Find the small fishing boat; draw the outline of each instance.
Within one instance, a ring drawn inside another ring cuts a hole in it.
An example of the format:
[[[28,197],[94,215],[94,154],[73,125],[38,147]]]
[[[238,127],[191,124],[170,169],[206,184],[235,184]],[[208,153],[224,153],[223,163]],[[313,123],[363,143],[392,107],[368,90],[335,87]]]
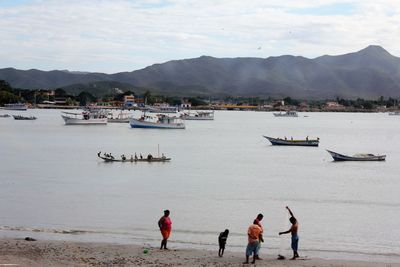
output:
[[[384,161],[386,157],[386,155],[376,155],[367,153],[363,154],[356,154],[352,156],[349,156],[341,154],[328,150],[326,151],[331,155],[335,162],[336,161]]]
[[[264,137],[270,141],[272,145],[292,146],[318,146],[319,144],[319,138],[315,139],[308,139],[308,136],[306,139],[302,140],[297,140],[289,139],[291,140],[284,138],[285,139],[280,138],[276,138],[265,136]]]
[[[18,110],[23,111],[27,110],[27,105],[26,105],[22,103],[13,103],[9,104],[5,104],[4,107],[5,110]]]
[[[108,113],[108,122],[111,123],[129,123],[130,119],[131,119],[130,115],[131,114],[127,112],[123,113],[121,109],[121,112],[116,116],[114,116],[114,114],[112,112]]]
[[[0,118],[7,118],[11,116],[8,114],[2,114],[1,113]]]
[[[130,156],[132,157],[128,158],[123,155],[122,155],[120,159],[117,159],[112,156],[101,155],[101,151],[97,154],[99,158],[100,158],[106,162],[167,162],[171,160],[171,158],[168,158],[163,155],[164,156],[158,157],[154,157],[150,155],[146,157],[142,158]]]
[[[281,112],[277,113],[273,113],[274,116],[277,117],[298,117],[298,113],[295,111],[287,111],[283,113]]]
[[[13,115],[14,119],[17,120],[35,120],[38,119],[34,116],[25,116],[17,115]]]
[[[155,116],[151,116],[147,115],[144,113],[139,119],[133,118],[131,118],[130,122],[130,126],[133,128],[143,128],[164,129],[185,129],[185,123],[180,118],[176,117],[170,117],[164,114],[158,114]]]
[[[180,117],[185,120],[214,120],[214,111],[200,111],[190,112],[190,111],[182,114]]]
[[[105,113],[101,111],[96,111],[92,112],[88,111],[84,111],[80,113],[64,112],[63,111],[61,115],[65,122],[65,125],[106,125],[108,121],[107,117]]]
[[[159,105],[157,106],[148,106],[144,109],[147,109],[145,110],[151,113],[176,113],[178,110],[178,108],[174,106],[164,105]]]

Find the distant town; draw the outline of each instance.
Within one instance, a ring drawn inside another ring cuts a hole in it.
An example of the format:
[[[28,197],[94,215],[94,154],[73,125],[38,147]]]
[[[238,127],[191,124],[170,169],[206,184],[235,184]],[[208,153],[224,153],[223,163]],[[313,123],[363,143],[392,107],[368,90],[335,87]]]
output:
[[[11,103],[25,103],[31,108],[58,109],[73,109],[85,106],[94,106],[106,109],[141,109],[148,105],[161,107],[173,106],[182,109],[241,110],[266,111],[282,111],[295,110],[305,112],[386,112],[398,110],[398,99],[392,98],[386,98],[382,96],[375,100],[369,100],[360,98],[356,99],[342,99],[342,98],[319,100],[313,100],[295,99],[290,97],[276,98],[244,97],[233,97],[229,96],[221,97],[182,97],[153,94],[149,91],[139,95],[131,91],[121,91],[115,94],[98,97],[84,91],[76,95],[69,94],[63,89],[48,90],[40,89],[34,90],[18,89],[12,88],[5,80],[0,80],[0,106]]]

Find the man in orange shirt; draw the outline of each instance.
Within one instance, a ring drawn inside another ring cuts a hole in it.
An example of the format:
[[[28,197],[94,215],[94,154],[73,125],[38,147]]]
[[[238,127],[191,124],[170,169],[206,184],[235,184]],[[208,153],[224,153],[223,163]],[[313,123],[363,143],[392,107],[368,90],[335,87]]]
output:
[[[257,257],[257,253],[260,240],[260,236],[262,232],[262,228],[258,225],[256,221],[255,220],[253,224],[249,226],[248,231],[248,244],[246,250],[246,261],[242,264],[248,264],[249,262],[249,258],[253,253],[253,259],[252,264],[254,264]]]
[[[171,220],[169,216],[170,215],[170,211],[168,210],[164,210],[164,216],[162,216],[158,222],[158,225],[160,229],[163,239],[161,242],[161,246],[160,249],[164,249],[163,248],[167,250],[167,240],[169,237],[171,233],[172,228],[172,224]]]

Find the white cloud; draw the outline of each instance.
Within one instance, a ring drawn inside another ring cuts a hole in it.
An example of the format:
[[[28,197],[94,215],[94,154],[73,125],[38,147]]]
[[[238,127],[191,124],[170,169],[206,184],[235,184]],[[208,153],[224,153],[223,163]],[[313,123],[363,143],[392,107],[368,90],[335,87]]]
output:
[[[217,57],[264,57],[290,54],[314,57],[326,54],[338,54],[356,51],[372,44],[379,44],[395,55],[400,55],[399,49],[396,45],[400,40],[398,22],[400,18],[400,3],[392,0],[375,1],[335,0],[303,0],[299,1],[283,0],[255,0],[246,2],[241,0],[192,1],[174,0],[129,1],[119,0],[86,0],[54,1],[37,0],[18,5],[0,7],[0,34],[2,38],[0,45],[0,67],[80,70],[110,72],[129,71],[169,60],[209,55]],[[332,15],[318,14],[318,10],[336,8]],[[340,14],[347,6],[352,8],[352,12]]]

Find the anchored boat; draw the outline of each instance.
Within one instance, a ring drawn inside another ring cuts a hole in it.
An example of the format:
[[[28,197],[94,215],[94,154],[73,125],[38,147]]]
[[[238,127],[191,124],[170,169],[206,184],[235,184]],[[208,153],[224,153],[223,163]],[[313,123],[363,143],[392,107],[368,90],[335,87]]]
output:
[[[385,161],[386,155],[376,155],[367,153],[363,154],[356,154],[352,156],[349,156],[341,154],[328,150],[326,151],[331,155],[335,162],[336,161]]]
[[[25,116],[17,115],[13,115],[14,119],[17,120],[35,120],[38,119],[34,116]]]
[[[180,118],[176,117],[170,117],[164,114],[158,114],[155,116],[151,116],[147,115],[144,113],[139,119],[131,118],[130,123],[131,127],[134,128],[144,128],[165,129],[185,129],[185,123]]]
[[[174,113],[178,112],[178,108],[174,106],[170,106],[166,104],[161,104],[163,105],[152,106],[148,106],[143,109],[151,113]]]
[[[292,146],[318,146],[319,144],[319,138],[315,139],[308,139],[308,136],[306,139],[302,140],[295,140],[291,139],[289,140],[285,138],[284,139],[280,138],[276,138],[265,136],[264,137],[270,141],[272,145]]]
[[[91,112],[89,111],[84,111],[80,113],[65,112],[61,112],[64,113],[61,115],[65,122],[65,125],[106,125],[108,120],[106,115],[104,112],[100,111]]]
[[[164,156],[158,157],[154,157],[150,155],[146,157],[142,158],[138,157],[135,155],[135,157],[131,156],[132,157],[128,158],[123,155],[122,155],[120,159],[117,159],[110,155],[101,155],[101,151],[97,154],[99,158],[100,158],[106,162],[167,162],[171,160],[171,158],[168,158],[163,155]]]
[[[22,103],[13,103],[11,104],[5,104],[4,107],[5,110],[18,110],[23,111],[27,110],[27,105]]]
[[[123,113],[121,109],[121,112],[116,116],[114,116],[114,114],[112,112],[108,113],[108,122],[111,123],[129,123],[131,117],[129,112]]]
[[[190,112],[186,112],[181,115],[181,118],[185,120],[214,120],[214,111],[198,111],[192,112],[188,111]]]
[[[295,111],[287,111],[283,113],[281,112],[277,113],[273,113],[274,116],[277,117],[298,117],[298,113]]]

